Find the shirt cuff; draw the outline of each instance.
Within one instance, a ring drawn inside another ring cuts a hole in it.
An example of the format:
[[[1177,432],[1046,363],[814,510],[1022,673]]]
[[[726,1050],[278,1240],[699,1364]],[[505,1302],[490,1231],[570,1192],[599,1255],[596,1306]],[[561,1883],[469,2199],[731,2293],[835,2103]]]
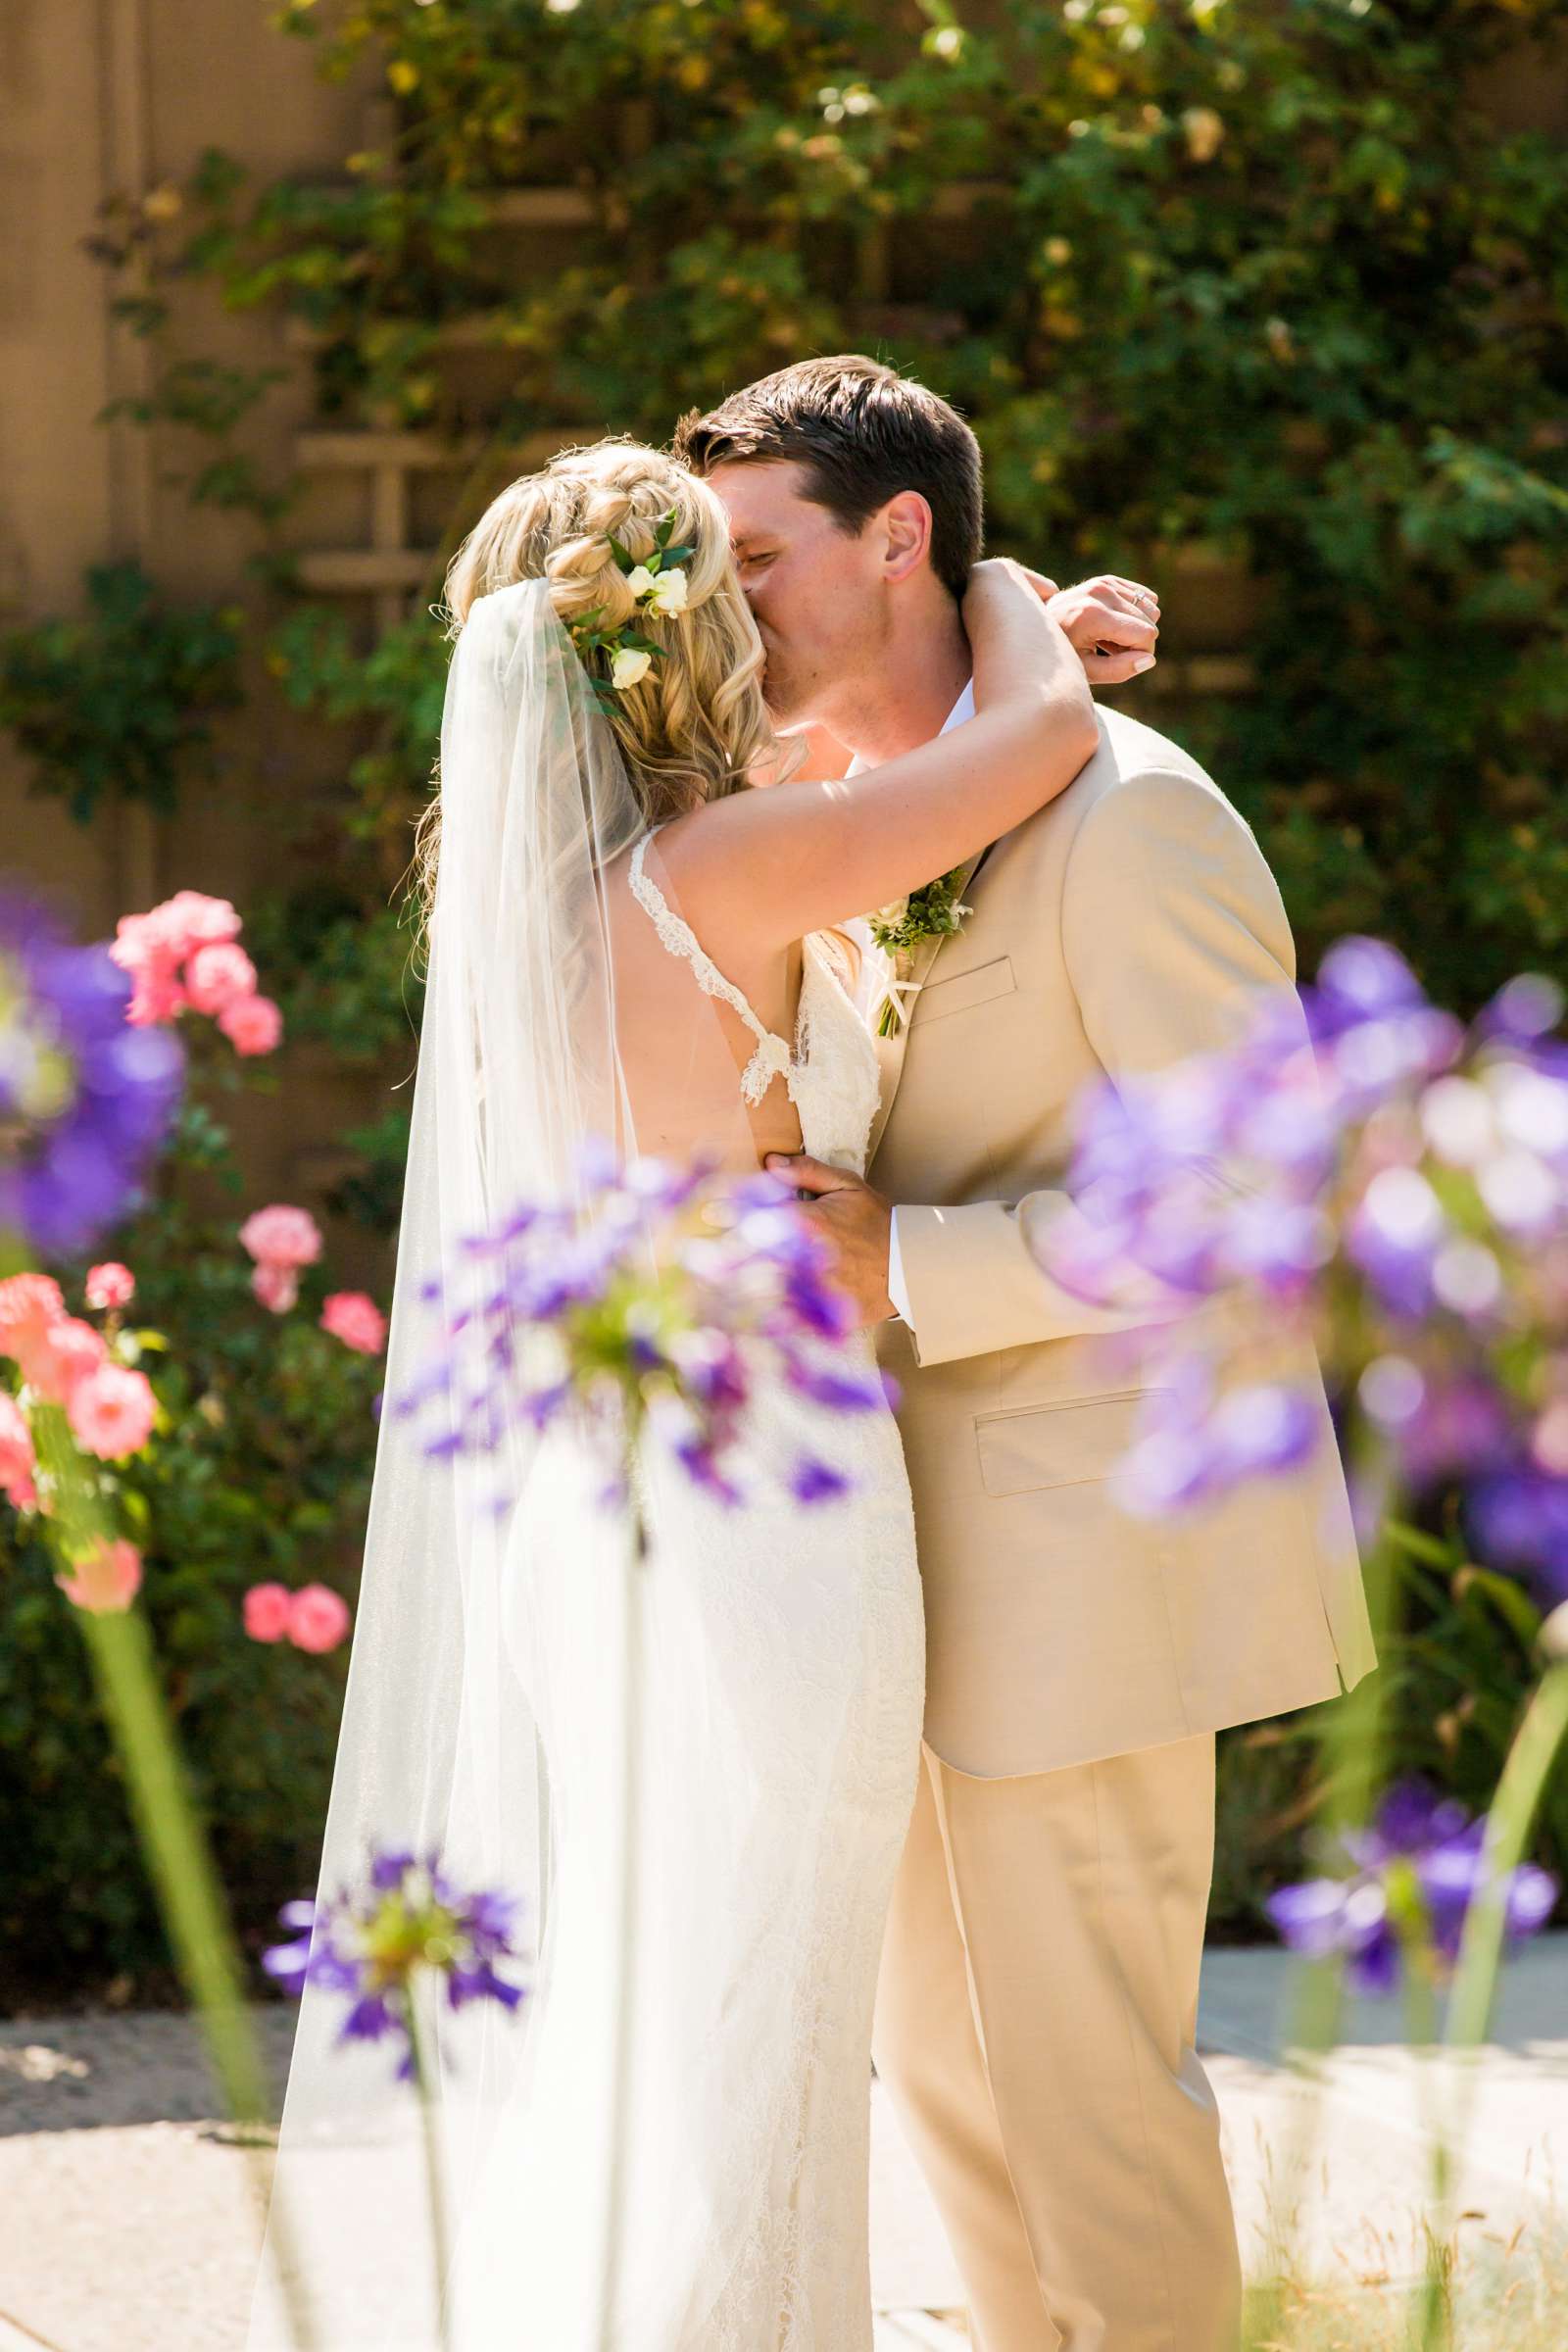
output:
[[[887,1288],[896,1315],[913,1330],[907,1291],[905,1279],[899,1241],[898,1222],[899,1211],[896,1206],[891,1210],[888,1278]]]

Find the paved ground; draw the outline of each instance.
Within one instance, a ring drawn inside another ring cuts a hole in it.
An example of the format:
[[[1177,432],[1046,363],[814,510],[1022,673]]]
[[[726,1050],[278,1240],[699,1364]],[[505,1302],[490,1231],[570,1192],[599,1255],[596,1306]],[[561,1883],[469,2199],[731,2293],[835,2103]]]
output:
[[[194,2037],[185,2020],[160,2015],[0,2021],[0,2352],[233,2352],[243,2341],[253,2229],[247,2154],[208,2119],[214,2103]],[[1305,2261],[1315,2278],[1361,2282],[1408,2277],[1417,2267],[1424,2170],[1421,2095],[1432,2071],[1399,2042],[1396,2015],[1362,2004],[1329,2066],[1306,2169],[1295,2194]],[[1502,2244],[1516,2232],[1554,2227],[1559,2177],[1568,2185],[1568,1935],[1542,1939],[1511,1965],[1494,2039],[1478,2071],[1475,2121],[1460,2192],[1468,2230]],[[1304,2094],[1279,2061],[1288,1961],[1279,1952],[1214,1950],[1207,1961],[1201,2037],[1224,2116],[1226,2150],[1250,2269],[1262,2268],[1270,2196],[1298,2141]],[[962,2298],[952,2257],[891,2115],[879,2097],[875,2109],[873,2265],[881,2352],[959,2343],[952,2323]],[[286,2065],[291,2014],[278,2008],[261,2013],[275,2067]]]

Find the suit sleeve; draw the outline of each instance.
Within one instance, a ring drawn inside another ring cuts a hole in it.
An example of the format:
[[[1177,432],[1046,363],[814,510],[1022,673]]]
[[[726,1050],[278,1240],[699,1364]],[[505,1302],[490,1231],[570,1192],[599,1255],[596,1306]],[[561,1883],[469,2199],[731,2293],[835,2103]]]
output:
[[[1215,791],[1189,775],[1161,772],[1126,779],[1099,800],[1084,817],[1068,859],[1062,894],[1062,942],[1068,975],[1089,1044],[1112,1082],[1164,1068],[1189,1055],[1222,1049],[1236,1041],[1264,994],[1295,1002],[1295,950],[1279,889],[1249,826]],[[1063,1289],[1041,1267],[1035,1252],[1047,1233],[1079,1213],[1061,1189],[1044,1186],[1015,1200],[898,1207],[901,1261],[915,1357],[923,1365],[1054,1340],[1133,1329],[1170,1318],[1173,1306],[1154,1286],[1100,1307]]]

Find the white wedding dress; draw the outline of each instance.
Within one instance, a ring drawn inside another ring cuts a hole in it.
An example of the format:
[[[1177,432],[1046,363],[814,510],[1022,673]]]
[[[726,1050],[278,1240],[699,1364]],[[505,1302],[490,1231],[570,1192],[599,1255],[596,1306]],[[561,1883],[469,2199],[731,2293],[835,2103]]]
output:
[[[748,1501],[738,1508],[707,1495],[651,1443],[635,1479],[652,1544],[641,1579],[643,1686],[636,1846],[643,1918],[634,1960],[630,2122],[623,2178],[624,2252],[610,2340],[617,2352],[865,2352],[871,2341],[867,2233],[870,2027],[884,1916],[914,1795],[923,1696],[923,1626],[908,1484],[891,1409],[831,1416],[776,1382],[754,1402]],[[500,2127],[459,2238],[460,2352],[595,2352],[602,2253],[608,1938],[618,1867],[612,1788],[619,1685],[593,1661],[614,1656],[615,1560],[564,1556],[544,1530],[589,1524],[579,1484],[593,1475],[564,1434],[543,1446],[507,1563],[508,1640],[547,1753],[558,1860],[549,1919],[548,1986],[531,2026],[529,2095]],[[751,1103],[781,1077],[798,1110],[806,1151],[862,1174],[878,1088],[877,1052],[823,937],[806,940],[795,1043],[768,1032],[644,870],[648,835],[632,851],[627,880],[666,949],[747,1022],[758,1047],[738,1085]],[[847,1497],[808,1507],[789,1500],[782,1477],[804,1450],[841,1466],[855,1483]],[[875,1374],[869,1333],[849,1343],[856,1368]]]
[[[500,1350],[453,1375],[447,1351],[496,1276],[470,1244],[536,1204],[594,1217],[593,1144],[755,1174],[767,1089],[787,1087],[812,1155],[862,1172],[878,1088],[877,1051],[823,936],[806,941],[795,1040],[770,1035],[686,928],[634,781],[540,578],[478,596],[454,647],[442,718],[440,846],[371,1498],[318,1885],[363,1889],[372,1853],[436,1854],[452,1887],[504,1893],[517,1906],[521,2007],[447,1997],[434,1968],[416,1972],[425,2098],[416,2100],[386,2042],[343,2035],[346,1997],[331,1969],[311,1976],[301,1999],[247,2352],[292,2352],[307,2304],[317,2352],[869,2352],[867,2225],[870,2026],[884,1915],[917,1786],[924,1631],[908,1485],[891,1409],[832,1414],[767,1373],[746,1410],[745,1502],[726,1507],[651,1439],[630,1467],[649,1555],[633,1569],[627,1512],[604,1507],[607,1468],[566,1416],[537,1427]],[[805,1452],[843,1469],[851,1491],[808,1506],[783,1482]],[[856,1369],[875,1373],[870,1335],[850,1343]],[[645,1270],[662,1274],[663,1242],[649,1234]]]

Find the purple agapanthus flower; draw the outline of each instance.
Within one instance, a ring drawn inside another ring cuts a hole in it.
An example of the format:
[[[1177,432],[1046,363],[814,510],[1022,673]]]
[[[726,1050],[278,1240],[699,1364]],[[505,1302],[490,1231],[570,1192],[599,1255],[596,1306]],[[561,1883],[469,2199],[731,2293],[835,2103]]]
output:
[[[0,1223],[45,1256],[83,1250],[138,1203],[141,1175],[171,1130],[183,1084],[183,1051],[168,1030],[126,1023],[132,982],[102,947],[72,944],[53,915],[16,887],[0,888]]]
[[[1479,1554],[1497,1567],[1529,1575],[1553,1601],[1568,1598],[1568,1479],[1525,1464],[1499,1470],[1475,1482],[1466,1497],[1467,1514]]]
[[[1316,1344],[1339,1393],[1373,1424],[1391,1468],[1379,1492],[1453,1479],[1474,1484],[1471,1513],[1486,1557],[1536,1574],[1558,1598],[1568,1592],[1568,1463],[1532,1448],[1531,1423],[1560,1385],[1553,1365],[1568,1361],[1568,1045],[1549,1034],[1564,1005],[1556,984],[1527,974],[1503,990],[1469,1031],[1429,1004],[1408,964],[1382,941],[1351,937],[1327,954],[1313,988],[1271,994],[1235,1049],[1088,1087],[1080,1102],[1064,1210],[1035,1241],[1044,1268],[1063,1289],[1119,1314],[1153,1400],[1115,1484],[1127,1508],[1153,1517],[1208,1504],[1245,1479],[1297,1472],[1328,1434],[1314,1396],[1260,1378],[1276,1341]],[[1201,1348],[1210,1360],[1202,1392],[1171,1376],[1171,1362]]]
[[[363,1884],[326,1901],[305,1899],[286,1903],[278,1916],[296,1939],[263,1952],[263,1966],[285,1990],[298,1998],[310,1984],[342,1996],[347,2005],[338,2035],[341,2041],[391,2039],[400,2044],[397,2079],[413,2080],[417,2066],[410,2014],[415,1980],[423,1971],[440,1976],[451,2010],[488,1998],[513,2012],[525,1996],[526,1988],[501,1972],[522,1958],[516,1946],[519,1903],[499,1890],[462,1892],[451,1884],[434,1853],[420,1859],[411,1849],[371,1851]]]
[[[494,1234],[465,1237],[446,1275],[429,1278],[422,1294],[443,1310],[444,1339],[436,1358],[393,1404],[394,1414],[423,1420],[427,1452],[448,1456],[503,1453],[510,1428],[545,1430],[564,1414],[577,1417],[616,1465],[606,1501],[621,1499],[620,1471],[627,1446],[646,1430],[662,1441],[700,1490],[728,1504],[744,1499],[745,1442],[759,1382],[774,1379],[827,1413],[861,1412],[886,1402],[891,1384],[844,1349],[854,1324],[850,1300],[830,1280],[831,1250],[799,1213],[788,1186],[768,1174],[724,1183],[702,1161],[683,1168],[648,1158],[623,1165],[596,1139],[580,1161],[581,1205],[522,1204]],[[810,1454],[780,1476],[801,1502],[824,1502],[846,1491],[848,1479]]]
[[[1267,1898],[1264,1908],[1286,1944],[1306,1958],[1344,1954],[1349,1980],[1358,1990],[1380,1996],[1396,1990],[1412,1952],[1424,1963],[1452,1966],[1469,1909],[1486,1885],[1484,1856],[1486,1824],[1419,1779],[1408,1779],[1388,1789],[1368,1830],[1347,1834],[1344,1843],[1353,1870],[1344,1877],[1325,1877],[1283,1887]],[[1510,1872],[1504,1890],[1504,1936],[1510,1947],[1544,1925],[1556,1900],[1557,1884],[1548,1872],[1527,1863]]]

